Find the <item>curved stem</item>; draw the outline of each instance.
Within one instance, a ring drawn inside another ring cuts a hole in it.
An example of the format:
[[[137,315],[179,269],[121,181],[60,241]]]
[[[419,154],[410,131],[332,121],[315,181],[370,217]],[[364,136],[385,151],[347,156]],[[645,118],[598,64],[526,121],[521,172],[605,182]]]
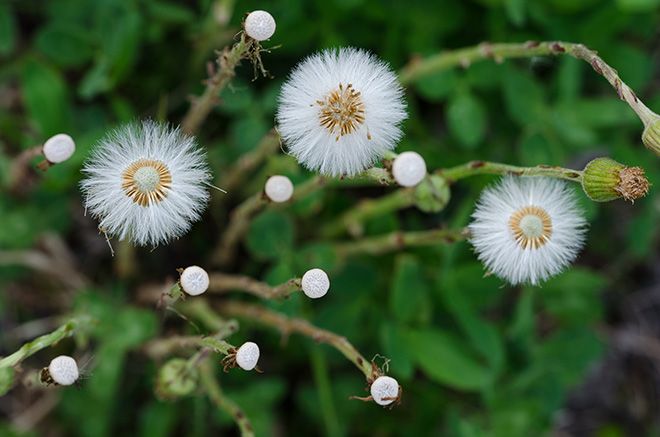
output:
[[[436,174],[446,178],[448,182],[454,182],[460,179],[476,175],[487,174],[525,176],[543,176],[556,178],[581,183],[582,179],[582,171],[553,166],[541,165],[533,167],[522,167],[486,161],[473,161],[450,168],[437,170]]]
[[[252,174],[253,170],[269,156],[277,151],[280,146],[280,138],[275,129],[271,129],[261,140],[258,145],[254,149],[247,153],[242,155],[238,161],[234,163],[227,171],[226,175],[222,180],[221,185],[227,192],[231,192],[235,189],[248,177]]]
[[[646,125],[654,118],[654,114],[619,77],[617,71],[602,60],[596,52],[581,44],[557,41],[543,42],[529,41],[524,43],[483,43],[476,46],[441,53],[428,58],[415,60],[401,70],[399,77],[402,83],[406,85],[438,72],[459,66],[467,67],[474,62],[487,59],[491,59],[497,62],[510,58],[523,58],[536,56],[559,55],[565,54],[584,61],[590,64],[596,73],[604,77],[615,89],[620,99],[626,102]]]
[[[264,299],[278,299],[285,298],[301,290],[300,278],[295,278],[276,286],[271,286],[267,283],[261,282],[247,276],[223,274],[224,273],[212,273],[210,276],[210,282],[208,292],[215,293],[223,293],[237,290],[245,292]]]
[[[289,318],[284,315],[257,305],[253,305],[240,302],[230,301],[232,302],[224,302],[218,308],[221,313],[235,317],[248,319],[261,324],[277,329],[284,335],[295,333],[301,334],[311,338],[318,342],[329,344],[340,352],[356,366],[365,376],[367,380],[372,380],[377,370],[373,364],[367,361],[347,339],[332,332],[317,327],[302,319]]]
[[[401,232],[399,231],[381,236],[372,237],[344,243],[338,243],[334,245],[334,250],[339,258],[345,258],[353,255],[362,254],[378,255],[403,249],[409,247],[432,246],[442,244],[449,244],[464,240],[468,237],[468,230],[462,229],[442,229],[418,231]]]

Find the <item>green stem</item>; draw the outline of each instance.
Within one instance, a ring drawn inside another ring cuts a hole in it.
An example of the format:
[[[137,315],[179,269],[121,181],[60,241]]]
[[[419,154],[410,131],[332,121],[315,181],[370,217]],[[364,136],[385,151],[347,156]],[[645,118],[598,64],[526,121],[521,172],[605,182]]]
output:
[[[337,414],[332,393],[332,387],[328,373],[327,362],[323,351],[318,348],[310,348],[310,357],[314,378],[318,392],[318,400],[325,424],[326,434],[330,437],[341,436]]]
[[[596,73],[604,77],[615,89],[620,99],[626,102],[636,113],[646,126],[652,118],[654,114],[619,77],[617,71],[602,60],[596,52],[581,44],[557,41],[543,42],[530,41],[523,43],[483,43],[476,46],[460,49],[434,55],[425,59],[413,61],[401,71],[399,76],[402,83],[408,85],[420,79],[457,66],[467,67],[474,62],[490,59],[500,62],[504,59],[554,55],[568,55],[586,62],[590,64]]]
[[[213,373],[213,370],[209,362],[203,362],[200,367],[200,371],[201,383],[210,399],[217,408],[229,414],[236,423],[240,431],[242,437],[253,437],[255,434],[252,426],[248,418],[245,414],[235,402],[224,395]]]
[[[334,250],[339,258],[345,258],[353,255],[362,254],[378,255],[410,247],[431,246],[442,244],[448,244],[467,239],[468,234],[466,229],[438,229],[434,230],[401,232],[399,231],[381,236],[372,237],[344,243],[338,243],[334,245]]]
[[[472,161],[450,168],[437,170],[435,173],[445,178],[449,182],[454,182],[461,179],[476,175],[487,174],[503,175],[526,176],[540,176],[551,177],[581,183],[582,179],[582,171],[553,166],[541,165],[533,167],[523,167],[485,161]]]
[[[91,326],[93,319],[85,316],[74,318],[71,319],[51,333],[39,337],[32,341],[25,344],[18,350],[12,354],[4,358],[0,359],[0,368],[12,367],[20,363],[25,359],[43,349],[51,346],[66,338],[70,337],[75,333],[86,329]]]
[[[262,139],[254,149],[244,155],[228,169],[225,177],[221,179],[221,184],[223,189],[230,193],[236,189],[243,181],[253,173],[254,169],[268,157],[276,152],[280,146],[280,138],[275,129],[271,129]]]
[[[261,282],[247,276],[223,274],[224,273],[212,273],[210,276],[210,283],[208,291],[215,293],[223,293],[236,290],[240,290],[258,297],[266,299],[278,299],[285,298],[301,290],[300,278],[295,278],[276,286],[271,286],[267,283]]]

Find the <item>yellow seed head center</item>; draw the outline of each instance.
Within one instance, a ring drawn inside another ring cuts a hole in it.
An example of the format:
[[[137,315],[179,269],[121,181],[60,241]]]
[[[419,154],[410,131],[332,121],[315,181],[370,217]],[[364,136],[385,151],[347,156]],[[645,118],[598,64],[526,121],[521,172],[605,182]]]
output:
[[[548,242],[552,234],[553,229],[551,217],[544,209],[537,206],[526,206],[514,212],[509,219],[509,227],[513,235],[516,242],[524,249],[538,249]]]
[[[335,135],[337,142],[342,136],[354,133],[365,120],[365,107],[361,97],[361,93],[353,88],[352,84],[344,85],[340,83],[337,89],[333,90],[326,95],[324,99],[316,102],[320,107],[319,116],[320,125],[327,129],[331,134]]]
[[[141,206],[145,207],[162,201],[167,195],[167,193],[171,186],[172,179],[168,168],[163,162],[155,160],[141,159],[128,166],[122,174],[122,188],[128,197]]]

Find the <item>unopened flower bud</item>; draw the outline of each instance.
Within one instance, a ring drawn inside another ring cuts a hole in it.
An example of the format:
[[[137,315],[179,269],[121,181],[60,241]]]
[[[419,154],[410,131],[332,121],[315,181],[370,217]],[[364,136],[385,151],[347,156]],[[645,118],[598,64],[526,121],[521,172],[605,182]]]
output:
[[[642,135],[642,140],[645,146],[651,150],[657,155],[660,155],[660,116],[655,115],[649,122],[645,124],[645,128]]]
[[[53,164],[61,163],[69,159],[75,151],[75,143],[69,135],[65,134],[57,134],[48,139],[43,146],[43,154],[47,161]]]
[[[424,212],[433,213],[443,210],[449,201],[451,193],[447,182],[443,177],[436,175],[431,175],[430,177],[423,180],[415,189],[415,199],[417,208]]]
[[[287,176],[276,175],[270,177],[266,182],[264,190],[267,197],[273,202],[280,203],[288,201],[292,196],[294,191],[294,187],[291,181]]]
[[[595,159],[588,163],[583,172],[582,186],[584,191],[591,200],[598,202],[606,202],[622,197],[626,200],[633,201],[646,195],[649,189],[649,183],[642,168],[638,167],[628,167],[609,158],[602,157]]]
[[[187,395],[191,393],[196,389],[198,381],[198,373],[197,368],[193,366],[188,366],[187,360],[180,358],[175,358],[170,360],[161,367],[158,373],[156,385],[156,394],[160,399],[167,400],[173,400]]]
[[[376,403],[383,406],[386,406],[398,400],[399,396],[399,384],[394,378],[387,376],[380,376],[371,384],[370,391],[371,396]]]
[[[70,356],[61,355],[53,359],[50,363],[48,369],[48,373],[53,382],[59,385],[66,386],[71,385],[77,381],[79,377],[79,370],[76,361]]]
[[[328,291],[330,287],[330,281],[328,276],[325,271],[315,268],[307,271],[303,276],[301,282],[301,287],[305,295],[310,298],[315,299],[323,297]]]
[[[412,187],[417,185],[425,178],[427,169],[424,158],[418,153],[411,151],[400,153],[394,160],[392,166],[392,175],[398,184],[404,187]]]
[[[276,28],[276,22],[271,14],[262,10],[258,10],[249,13],[244,22],[244,28],[247,35],[252,38],[258,41],[268,40],[274,33]]]
[[[181,288],[185,291],[184,292],[192,296],[196,296],[204,293],[208,289],[210,280],[207,272],[199,266],[190,266],[183,270],[180,277]]]
[[[248,371],[253,370],[256,366],[260,355],[260,351],[258,345],[253,342],[246,342],[241,346],[240,346],[236,353],[236,364],[244,370]]]

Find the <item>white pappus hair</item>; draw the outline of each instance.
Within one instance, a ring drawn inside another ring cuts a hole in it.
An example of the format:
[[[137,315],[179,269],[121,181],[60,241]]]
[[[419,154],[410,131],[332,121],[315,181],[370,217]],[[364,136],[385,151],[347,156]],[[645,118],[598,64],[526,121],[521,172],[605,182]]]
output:
[[[99,221],[99,229],[107,234],[120,240],[127,239],[138,245],[159,245],[182,235],[190,229],[192,223],[198,221],[208,202],[209,197],[207,186],[210,182],[211,176],[204,152],[198,147],[194,138],[164,124],[148,120],[140,123],[131,123],[115,129],[98,142],[82,170],[85,176],[81,183],[85,206],[92,216]]]

